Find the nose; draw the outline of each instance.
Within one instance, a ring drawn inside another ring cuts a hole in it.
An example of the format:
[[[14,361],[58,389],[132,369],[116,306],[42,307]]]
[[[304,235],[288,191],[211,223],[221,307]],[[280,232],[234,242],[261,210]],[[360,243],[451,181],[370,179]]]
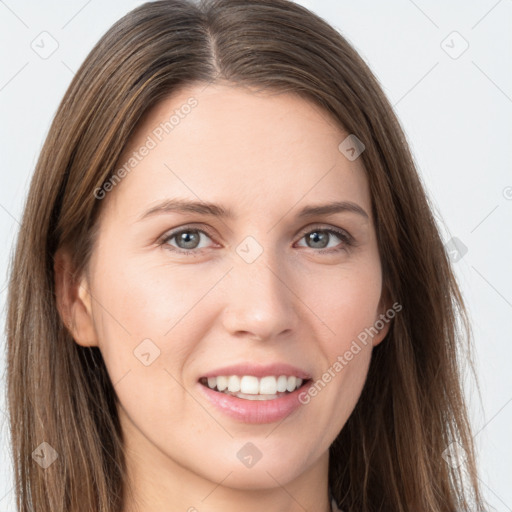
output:
[[[226,332],[235,337],[246,337],[265,341],[292,335],[296,331],[299,317],[297,309],[300,301],[293,292],[290,274],[285,272],[284,264],[280,264],[274,256],[266,255],[271,251],[264,251],[252,264],[239,259],[229,273],[224,283],[225,306],[223,312],[223,324]]]

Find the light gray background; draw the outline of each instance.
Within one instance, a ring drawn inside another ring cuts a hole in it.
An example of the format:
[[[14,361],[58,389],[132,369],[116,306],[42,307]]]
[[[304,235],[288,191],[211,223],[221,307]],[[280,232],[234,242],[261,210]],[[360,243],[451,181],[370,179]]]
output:
[[[468,248],[466,253],[454,251],[455,267],[471,315],[475,337],[475,353],[482,396],[481,403],[471,380],[466,382],[479,458],[481,484],[490,505],[497,511],[512,511],[512,379],[511,375],[512,289],[511,261],[512,180],[510,144],[512,140],[512,0],[453,1],[449,2],[417,0],[367,1],[302,0],[298,2],[314,11],[332,24],[355,46],[374,72],[395,109],[408,137],[419,169],[433,203],[445,243],[455,236]],[[1,56],[0,79],[1,144],[0,193],[0,294],[2,346],[5,350],[4,322],[7,266],[31,175],[51,121],[75,71],[100,37],[117,19],[143,2],[120,0],[110,1],[86,0],[58,1],[0,0],[0,40]],[[12,488],[12,474],[4,396],[0,403],[0,511],[15,511]],[[43,59],[32,47],[41,52],[52,50],[52,37],[58,44],[57,51]],[[5,370],[5,357],[2,349],[1,370]]]

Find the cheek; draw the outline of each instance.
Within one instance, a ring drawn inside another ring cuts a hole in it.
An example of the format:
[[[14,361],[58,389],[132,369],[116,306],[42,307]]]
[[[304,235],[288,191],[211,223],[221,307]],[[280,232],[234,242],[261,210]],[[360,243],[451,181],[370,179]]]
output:
[[[101,272],[97,273],[94,290],[93,313],[101,352],[112,383],[124,411],[138,427],[150,425],[158,431],[170,431],[190,405],[184,398],[181,371],[187,358],[194,349],[193,339],[201,335],[193,321],[195,317],[190,311],[198,300],[193,289],[188,288],[185,277],[174,269],[156,269],[127,258],[122,261],[111,258],[101,260]]]
[[[121,259],[110,257],[102,259],[101,266],[102,270],[95,282],[95,288],[99,303],[103,300],[110,317],[109,323],[117,323],[116,330],[123,325],[129,333],[132,339],[143,339],[149,337],[162,338],[188,314],[218,279],[218,272],[201,274],[190,265],[173,265],[157,264],[143,257],[125,257]]]
[[[203,338],[214,314],[210,301],[202,299],[219,279],[219,271],[198,274],[193,265],[175,266],[150,263],[142,257],[121,258],[121,250],[116,254],[113,248],[109,248],[109,253],[100,254],[94,271],[95,279],[93,283],[93,316],[101,351],[113,383],[120,381],[129,371],[132,382],[136,378],[145,384],[139,388],[134,389],[134,395],[126,397],[134,401],[137,395],[147,393],[150,386],[162,390],[173,391],[169,386],[170,374],[180,378],[184,364],[196,348],[194,342]]]
[[[311,401],[317,400],[316,396],[320,397],[317,402],[318,409],[315,413],[315,417],[331,414],[334,410],[338,419],[332,423],[333,435],[337,435],[335,430],[345,423],[356,404],[366,379],[372,352],[372,339],[370,333],[378,318],[378,310],[381,293],[381,277],[380,266],[375,259],[369,257],[367,261],[359,261],[355,264],[338,269],[326,279],[317,280],[308,304],[313,304],[312,310],[321,320],[322,329],[317,331],[317,337],[323,357],[323,372],[317,379],[315,387],[317,391],[312,391]],[[324,416],[323,420],[329,424],[329,416]]]
[[[317,285],[309,289],[315,291],[307,299],[308,307],[311,303],[311,309],[325,324],[327,336],[322,336],[325,340],[329,339],[328,350],[331,356],[345,350],[351,342],[375,324],[379,314],[378,310],[382,289],[380,264],[373,257],[346,266],[340,267],[335,271],[331,270],[329,275],[316,280]]]

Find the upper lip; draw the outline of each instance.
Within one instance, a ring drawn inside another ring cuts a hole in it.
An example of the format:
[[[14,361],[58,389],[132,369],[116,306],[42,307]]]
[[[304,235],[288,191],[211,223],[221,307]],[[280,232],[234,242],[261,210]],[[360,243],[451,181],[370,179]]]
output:
[[[200,378],[204,378],[222,376],[229,376],[233,375],[242,376],[247,375],[254,376],[259,378],[267,376],[279,376],[283,375],[288,376],[295,376],[305,380],[310,379],[311,375],[306,371],[290,364],[277,362],[275,363],[263,365],[259,365],[247,362],[226,366],[212,370],[200,376]]]

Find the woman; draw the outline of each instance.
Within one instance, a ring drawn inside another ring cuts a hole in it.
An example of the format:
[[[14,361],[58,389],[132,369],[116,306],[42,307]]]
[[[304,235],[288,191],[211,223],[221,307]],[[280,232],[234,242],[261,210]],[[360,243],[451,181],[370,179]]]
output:
[[[461,297],[400,125],[371,71],[343,37],[319,17],[288,0],[219,0],[207,1],[163,0],[144,4],[121,19],[98,42],[74,78],[56,114],[35,171],[17,243],[8,298],[8,396],[19,510],[64,511],[262,510],[429,511],[482,510],[470,429],[460,383],[458,317],[467,322]]]

